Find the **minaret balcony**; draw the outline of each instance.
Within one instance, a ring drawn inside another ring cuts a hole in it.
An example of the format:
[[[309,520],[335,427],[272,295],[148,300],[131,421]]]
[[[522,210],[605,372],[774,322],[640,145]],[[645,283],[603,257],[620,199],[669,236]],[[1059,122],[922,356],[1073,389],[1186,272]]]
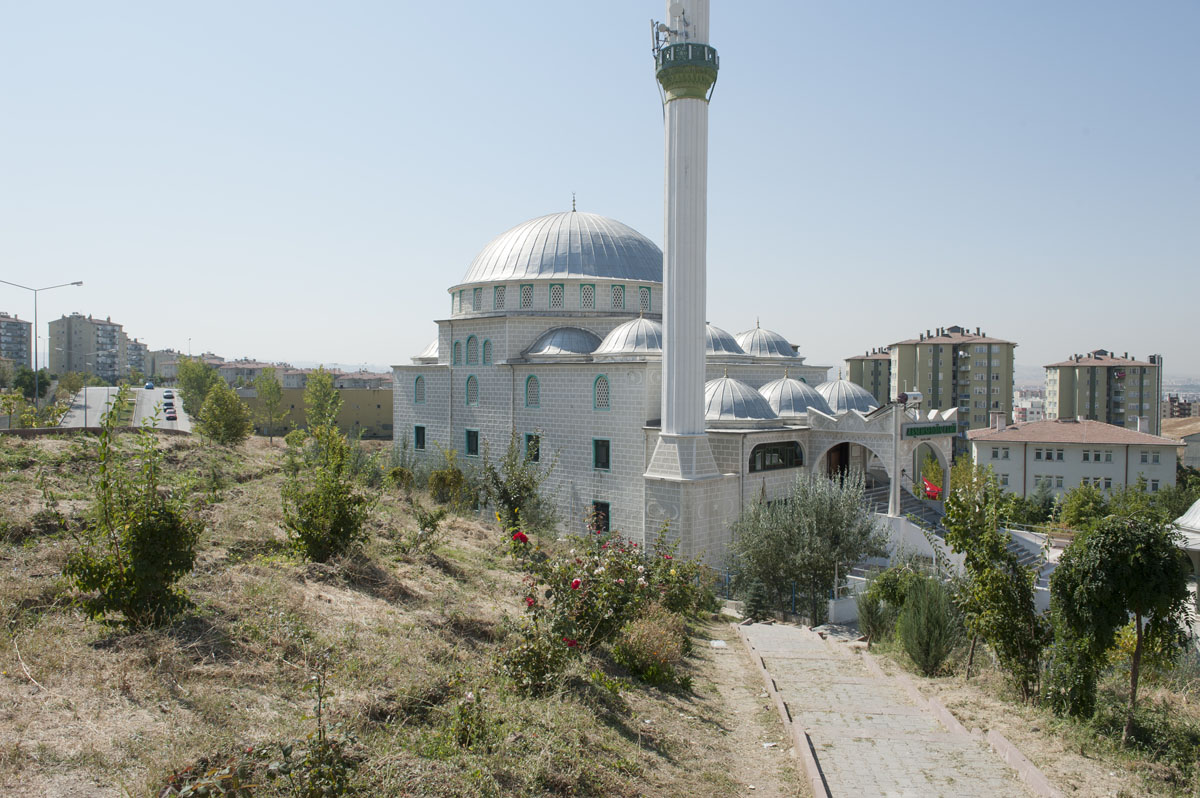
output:
[[[655,52],[656,75],[669,99],[688,98],[707,100],[710,90],[716,80],[719,67],[719,57],[715,48],[710,45],[684,42],[666,45]]]

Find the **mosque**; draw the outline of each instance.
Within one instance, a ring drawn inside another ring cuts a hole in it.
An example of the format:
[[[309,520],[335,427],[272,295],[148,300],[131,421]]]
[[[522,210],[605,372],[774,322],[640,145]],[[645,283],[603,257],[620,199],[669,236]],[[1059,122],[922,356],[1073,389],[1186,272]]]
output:
[[[928,452],[948,470],[957,409],[919,418],[899,403],[879,407],[870,393],[844,379],[827,380],[829,367],[810,365],[783,336],[756,323],[735,336],[706,321],[707,113],[719,63],[715,48],[708,44],[709,0],[668,0],[667,21],[656,25],[655,74],[663,91],[666,150],[664,249],[617,220],[573,209],[520,223],[485,246],[450,292],[450,316],[437,321],[438,337],[408,365],[393,366],[394,438],[425,462],[440,463],[443,449],[453,451],[465,462],[481,462],[488,452],[498,458],[515,434],[529,457],[551,467],[542,491],[555,502],[563,529],[580,532],[591,521],[635,540],[653,538],[664,523],[684,554],[723,565],[734,521],[751,502],[782,498],[801,472],[835,474],[854,468],[891,489],[891,514],[898,514],[900,485],[908,488]]]

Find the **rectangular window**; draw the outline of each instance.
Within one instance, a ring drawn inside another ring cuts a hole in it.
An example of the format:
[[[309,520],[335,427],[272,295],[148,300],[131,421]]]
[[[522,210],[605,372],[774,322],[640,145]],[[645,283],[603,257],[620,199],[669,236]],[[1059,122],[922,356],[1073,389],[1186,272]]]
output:
[[[479,287],[473,288],[472,303],[472,311],[481,311],[483,302],[482,297],[483,288]]]
[[[591,284],[584,284],[580,286],[580,309],[595,309],[595,286]]]
[[[1140,451],[1140,463],[1144,464],[1148,463],[1148,451]]]
[[[527,461],[534,462],[540,462],[540,435],[532,433],[525,435],[525,456]]]
[[[987,354],[987,345],[975,345],[975,354]]]
[[[520,285],[520,309],[531,309],[533,306],[533,286],[529,284]]]
[[[992,447],[992,459],[999,459],[999,447]]]
[[[422,451],[426,449],[426,430],[425,426],[414,426],[414,450]]]
[[[1002,459],[1008,460],[1010,456],[1010,448],[1006,447],[1002,449]]]
[[[1113,454],[1112,450],[1106,450],[1104,453],[1105,462],[1111,463],[1113,460]]]
[[[625,287],[622,285],[613,285],[611,288],[611,305],[612,309],[625,309]]]
[[[1101,462],[1101,452],[1098,450],[1093,450],[1093,462]]]
[[[500,310],[505,308],[506,290],[506,286],[501,285],[494,288],[494,309]]]
[[[1055,476],[1055,488],[1063,488],[1063,476]]]
[[[1082,455],[1082,462],[1090,462],[1090,454],[1089,450],[1083,450]]]
[[[605,439],[593,439],[593,467],[597,470],[610,470],[611,466],[610,451],[610,441]]]
[[[479,434],[478,430],[468,430],[465,431],[465,452],[467,456],[479,456]]]
[[[1043,459],[1043,450],[1039,448],[1040,449],[1035,449],[1035,460],[1040,461]]]
[[[1159,488],[1159,480],[1151,480],[1150,484],[1150,488],[1151,492],[1158,492]]]
[[[1009,475],[1005,473],[1006,474],[1000,474],[1000,484],[1003,486],[1009,486]]]
[[[1104,486],[1105,490],[1111,490],[1112,484],[1112,479],[1109,477],[1104,477]]]
[[[595,533],[605,533],[610,531],[610,502],[593,501],[589,521],[589,526]]]
[[[652,308],[651,295],[651,288],[643,286],[638,288],[639,298],[639,308],[644,313],[650,313]]]
[[[1056,449],[1056,460],[1060,462],[1064,460],[1064,453],[1065,453],[1063,449]]]
[[[550,309],[564,309],[565,289],[563,284],[550,284]]]
[[[1160,464],[1160,456],[1158,452],[1154,452],[1151,456],[1151,464]]]

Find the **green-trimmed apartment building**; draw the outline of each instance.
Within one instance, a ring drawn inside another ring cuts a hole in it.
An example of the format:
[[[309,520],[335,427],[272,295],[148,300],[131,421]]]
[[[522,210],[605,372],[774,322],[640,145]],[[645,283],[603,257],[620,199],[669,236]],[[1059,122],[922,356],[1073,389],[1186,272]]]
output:
[[[846,358],[847,380],[869,391],[881,407],[891,401],[891,351],[885,347],[874,349],[861,355]]]
[[[1085,354],[1075,354],[1069,360],[1046,365],[1046,416],[1049,420],[1079,418],[1099,421],[1156,435],[1161,435],[1162,355],[1151,354],[1146,361],[1139,361],[1124,353],[1121,357],[1102,348]]]

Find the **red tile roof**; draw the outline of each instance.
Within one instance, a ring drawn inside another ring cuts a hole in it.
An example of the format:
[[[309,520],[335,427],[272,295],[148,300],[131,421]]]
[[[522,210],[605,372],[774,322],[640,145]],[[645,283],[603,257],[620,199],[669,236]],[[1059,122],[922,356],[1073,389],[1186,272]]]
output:
[[[891,346],[914,344],[972,344],[976,343],[983,344],[1010,344],[1016,346],[1014,342],[988,336],[984,334],[972,334],[969,330],[955,326],[941,328],[933,335],[901,341]]]
[[[1046,365],[1045,368],[1069,367],[1100,367],[1123,366],[1153,366],[1157,364],[1117,356],[1105,350],[1095,350],[1077,358],[1060,362]]]
[[[968,437],[971,441],[992,442],[1077,443],[1081,444],[1142,445],[1162,445],[1179,446],[1177,441],[1094,420],[1046,420],[1014,424],[998,430],[992,427],[967,431]]]
[[[889,351],[883,350],[862,355],[858,355],[845,358],[846,361],[857,360],[890,360],[891,356]]]

